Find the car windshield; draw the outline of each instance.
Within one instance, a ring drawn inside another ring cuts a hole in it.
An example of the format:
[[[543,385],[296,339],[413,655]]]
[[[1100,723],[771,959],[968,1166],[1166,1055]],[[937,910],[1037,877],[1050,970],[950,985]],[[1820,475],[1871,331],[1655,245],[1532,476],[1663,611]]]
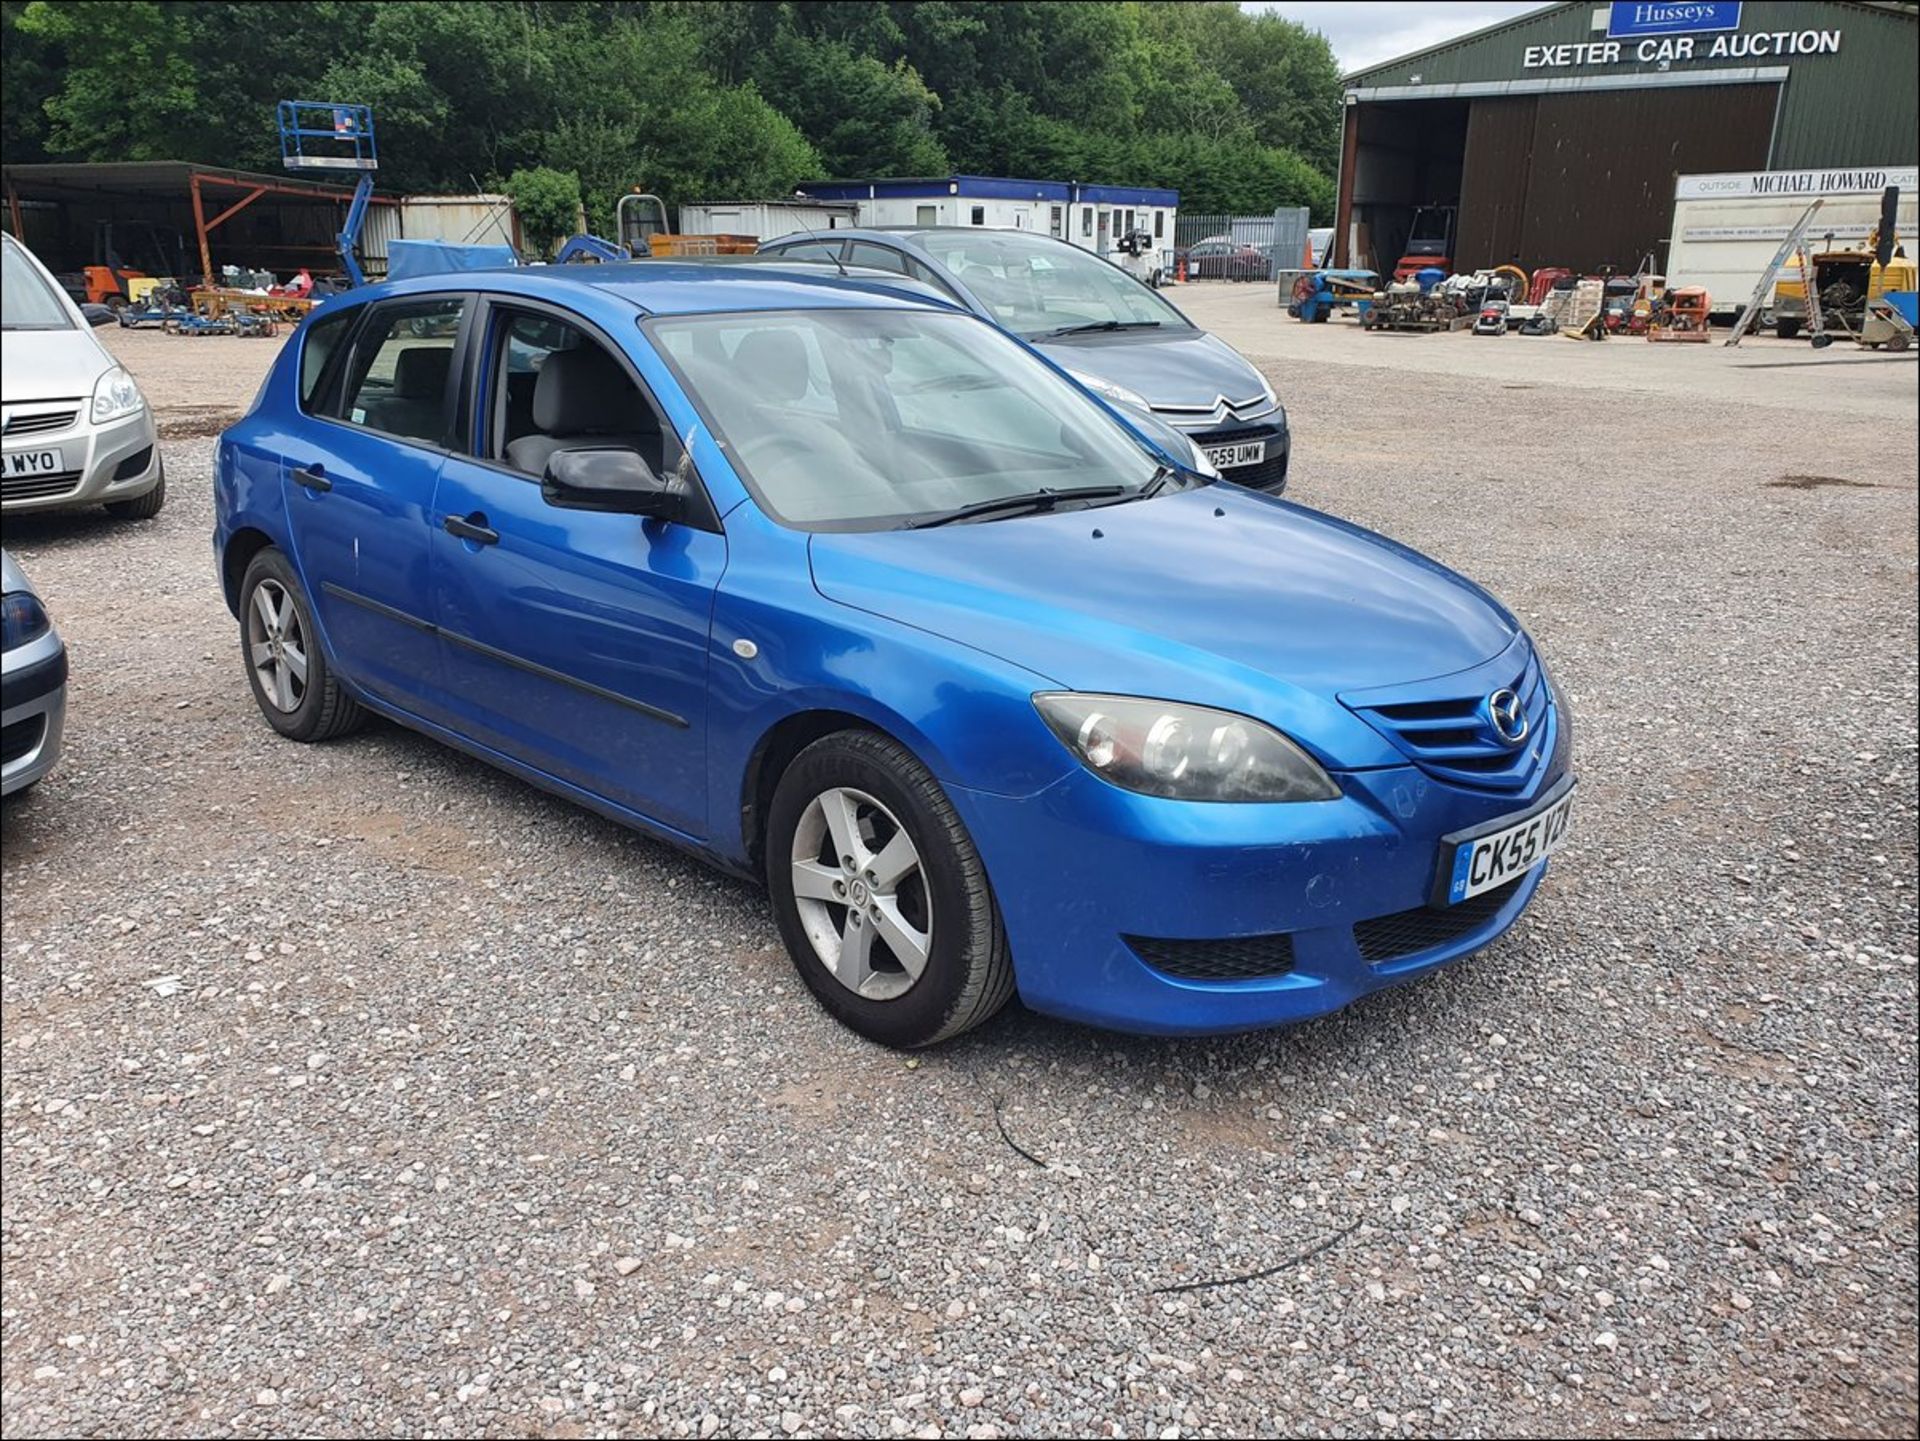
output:
[[[1072,329],[1118,326],[1191,329],[1185,318],[1144,284],[1092,254],[1065,242],[1017,232],[951,230],[922,232],[915,237],[943,269],[975,295],[1001,326],[1026,338]]]
[[[784,523],[820,530],[871,530],[911,524],[966,507],[1011,497],[1038,496],[1042,509],[1061,493],[1098,489],[1103,499],[1125,498],[1152,483],[1161,466],[1136,438],[1082,391],[993,327],[972,316],[949,313],[861,308],[733,313],[655,319],[646,323],[762,508]]]
[[[17,244],[10,242],[0,247],[0,327],[7,331],[71,329],[74,325],[66,308],[25,253]]]

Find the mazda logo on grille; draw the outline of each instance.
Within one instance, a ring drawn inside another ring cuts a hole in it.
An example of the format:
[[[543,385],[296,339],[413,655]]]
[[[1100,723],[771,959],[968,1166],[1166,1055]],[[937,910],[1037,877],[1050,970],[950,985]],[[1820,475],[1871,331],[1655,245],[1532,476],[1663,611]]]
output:
[[[1502,742],[1511,747],[1517,747],[1524,741],[1530,730],[1530,723],[1519,696],[1511,688],[1504,688],[1491,693],[1486,702],[1487,715],[1496,734]]]

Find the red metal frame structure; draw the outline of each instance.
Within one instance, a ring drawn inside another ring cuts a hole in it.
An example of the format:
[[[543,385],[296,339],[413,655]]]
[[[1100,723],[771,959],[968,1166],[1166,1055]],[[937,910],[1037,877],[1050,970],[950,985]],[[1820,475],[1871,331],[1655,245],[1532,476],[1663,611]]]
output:
[[[22,191],[31,199],[128,203],[147,198],[171,203],[179,199],[182,182],[190,205],[204,284],[211,288],[216,282],[210,236],[222,225],[266,195],[278,195],[307,202],[322,201],[348,206],[352,192],[334,186],[184,162],[159,161],[116,164],[51,164],[9,165],[4,168],[9,214],[15,235],[23,235]],[[237,191],[240,197],[209,215],[208,206]],[[395,197],[374,195],[371,204],[397,205]],[[332,249],[332,245],[314,245],[315,252]]]

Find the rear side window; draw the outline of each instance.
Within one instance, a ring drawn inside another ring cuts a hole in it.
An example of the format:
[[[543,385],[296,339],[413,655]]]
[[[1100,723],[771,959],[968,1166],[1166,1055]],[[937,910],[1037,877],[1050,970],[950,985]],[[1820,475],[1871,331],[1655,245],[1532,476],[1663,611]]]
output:
[[[323,312],[303,330],[299,368],[299,403],[303,411],[315,414],[317,393],[328,364],[350,331],[358,310],[344,310],[330,315]]]
[[[837,242],[806,242],[787,247],[778,253],[781,259],[837,263],[841,244]]]
[[[855,241],[851,245],[847,263],[852,265],[891,270],[903,274],[907,273],[906,259],[901,253],[890,248],[866,242]]]
[[[459,331],[466,303],[462,297],[438,297],[376,306],[359,332],[343,388],[339,419],[398,438],[436,446],[443,444],[451,421],[449,380]]]

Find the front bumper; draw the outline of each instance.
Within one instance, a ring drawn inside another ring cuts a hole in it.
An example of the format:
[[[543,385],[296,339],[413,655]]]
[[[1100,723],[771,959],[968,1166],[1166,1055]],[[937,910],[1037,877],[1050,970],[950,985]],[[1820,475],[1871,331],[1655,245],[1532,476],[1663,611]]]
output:
[[[67,666],[66,650],[57,633],[52,631],[6,653],[0,669],[0,795],[9,795],[34,783],[48,772],[60,755],[64,724]]]
[[[5,453],[60,450],[63,468],[54,473],[26,476],[0,474],[0,510],[8,514],[61,509],[139,498],[160,482],[161,459],[151,407],[144,406],[134,414],[96,427],[88,418],[86,400],[8,403],[7,410],[16,420],[72,412],[76,419],[62,428],[6,435],[0,446]]]
[[[1311,804],[1217,805],[1169,801],[1125,792],[1081,770],[1024,799],[961,791],[956,797],[994,884],[1012,948],[1020,997],[1034,1010],[1115,1030],[1162,1035],[1221,1033],[1289,1024],[1337,1010],[1370,992],[1411,978],[1482,949],[1511,925],[1534,896],[1545,862],[1487,898],[1448,910],[1428,907],[1442,837],[1533,807],[1563,776],[1545,773],[1523,794],[1492,795],[1441,782],[1409,766],[1340,774],[1342,799]]]

